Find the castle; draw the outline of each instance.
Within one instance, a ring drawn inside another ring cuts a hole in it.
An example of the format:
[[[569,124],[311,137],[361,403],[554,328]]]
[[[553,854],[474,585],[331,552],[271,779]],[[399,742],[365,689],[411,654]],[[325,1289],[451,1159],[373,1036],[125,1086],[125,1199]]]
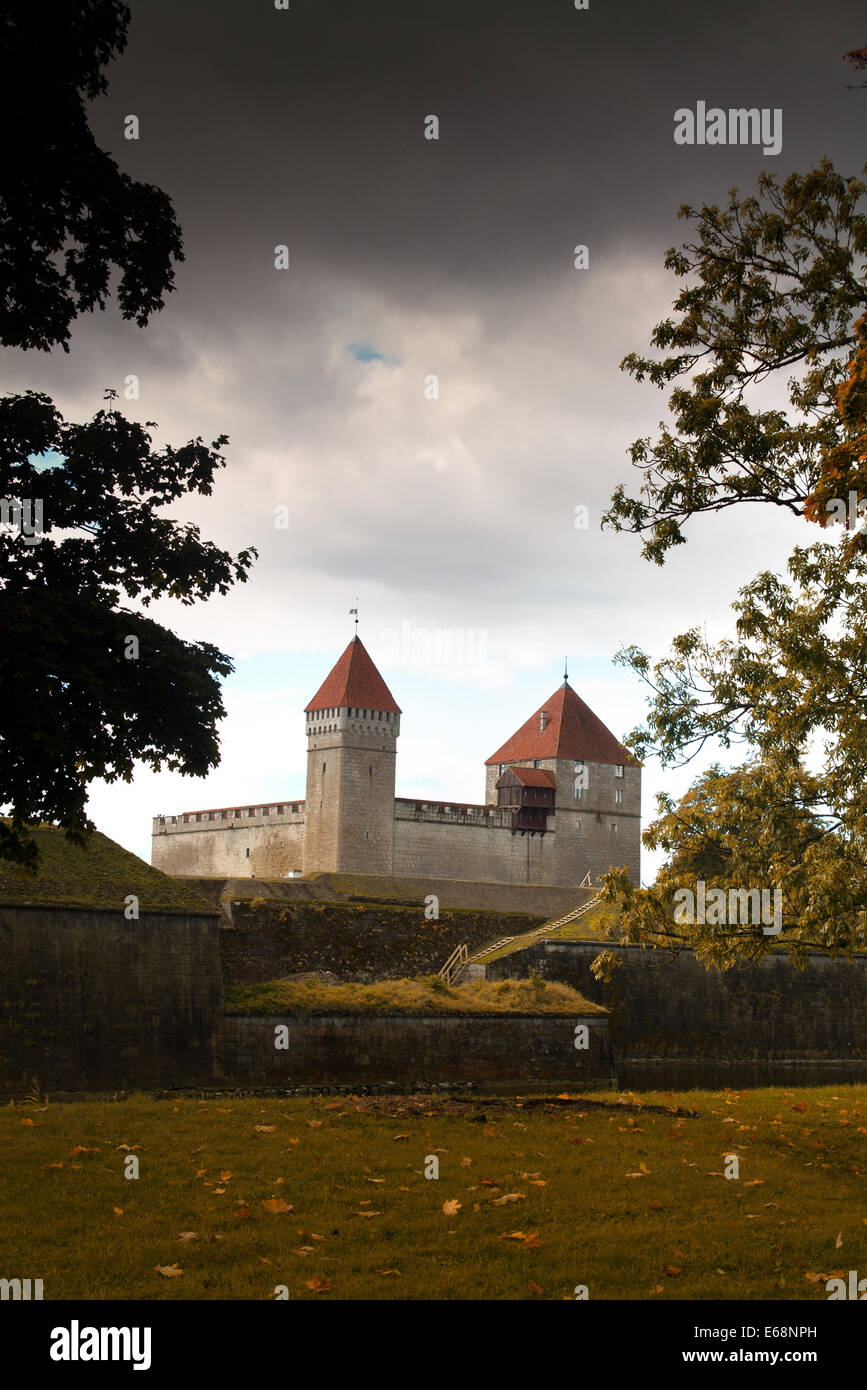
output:
[[[402,712],[357,634],[305,709],[308,746],[306,799],[158,816],[153,819],[152,864],[172,875],[275,878],[323,871],[545,885],[579,885],[589,873],[591,883],[612,865],[627,865],[633,882],[639,882],[641,767],[564,679],[563,685],[486,761],[485,803],[473,805],[395,797],[396,748]]]

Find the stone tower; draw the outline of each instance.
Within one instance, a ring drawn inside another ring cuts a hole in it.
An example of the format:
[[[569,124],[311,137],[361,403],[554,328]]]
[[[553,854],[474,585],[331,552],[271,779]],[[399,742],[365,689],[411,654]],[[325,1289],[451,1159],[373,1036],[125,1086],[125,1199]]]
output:
[[[303,860],[303,873],[322,872],[389,874],[393,873],[396,739],[399,733],[401,712],[361,640],[355,636],[305,710],[308,751]]]
[[[551,882],[579,882],[588,871],[593,882],[612,865],[627,865],[632,882],[639,883],[641,766],[570,686],[567,680],[486,762],[486,802],[489,806],[504,802],[530,810],[543,799],[530,785],[524,793],[497,788],[508,767],[531,768],[546,774],[546,783],[553,788],[553,812],[547,815],[546,835],[551,835]]]

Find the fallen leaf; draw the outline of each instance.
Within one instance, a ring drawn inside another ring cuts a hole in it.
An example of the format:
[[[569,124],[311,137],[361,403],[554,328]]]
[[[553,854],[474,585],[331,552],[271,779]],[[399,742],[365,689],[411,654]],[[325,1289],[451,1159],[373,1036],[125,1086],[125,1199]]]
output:
[[[170,1266],[162,1266],[158,1265],[154,1267],[155,1271],[164,1277],[169,1278],[180,1277],[184,1271],[175,1264]]]
[[[451,1199],[443,1203],[442,1210],[446,1216],[454,1216],[461,1209],[462,1205],[457,1199]]]
[[[265,1210],[272,1214],[284,1214],[292,1211],[293,1207],[285,1202],[282,1198],[272,1198],[262,1201],[262,1205]]]

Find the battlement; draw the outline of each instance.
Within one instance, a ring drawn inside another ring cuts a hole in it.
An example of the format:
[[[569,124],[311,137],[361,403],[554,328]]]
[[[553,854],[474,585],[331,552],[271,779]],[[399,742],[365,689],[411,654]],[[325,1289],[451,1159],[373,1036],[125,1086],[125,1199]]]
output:
[[[152,823],[154,835],[213,830],[228,830],[275,825],[303,824],[305,811],[305,800],[237,807],[220,808],[183,813],[172,816],[155,816]]]
[[[433,822],[454,825],[470,825],[494,828],[511,828],[511,813],[494,806],[476,804],[424,801],[405,798],[395,798],[395,819]]]

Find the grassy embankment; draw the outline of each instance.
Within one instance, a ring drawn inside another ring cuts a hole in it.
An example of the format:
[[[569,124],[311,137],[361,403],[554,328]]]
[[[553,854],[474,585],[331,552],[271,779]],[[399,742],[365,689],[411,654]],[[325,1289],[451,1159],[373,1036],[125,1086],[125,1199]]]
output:
[[[391,1014],[422,1015],[452,1013],[467,1014],[557,1014],[604,1013],[604,1008],[588,1001],[568,985],[535,980],[493,982],[471,981],[449,989],[437,975],[370,984],[325,984],[312,979],[287,978],[233,988],[226,993],[227,1012],[259,1014]]]

